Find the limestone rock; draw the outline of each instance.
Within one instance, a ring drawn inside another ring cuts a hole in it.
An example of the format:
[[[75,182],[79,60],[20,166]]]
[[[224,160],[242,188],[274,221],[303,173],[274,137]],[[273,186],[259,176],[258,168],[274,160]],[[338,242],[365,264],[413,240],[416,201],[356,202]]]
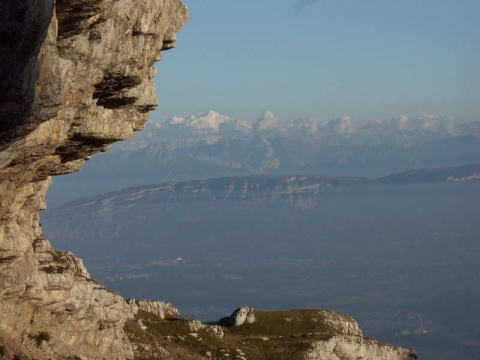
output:
[[[246,306],[241,306],[232,313],[229,317],[225,317],[219,320],[219,325],[226,326],[233,326],[238,327],[245,323],[249,319],[248,323],[253,323],[255,320],[254,309]]]
[[[42,358],[82,357],[90,359],[111,358],[118,359],[133,358],[133,351],[123,329],[126,320],[132,316],[130,308],[121,297],[91,279],[82,262],[70,253],[55,251],[42,235],[38,211],[45,208],[44,196],[50,183],[50,176],[79,170],[85,158],[96,152],[106,150],[111,142],[129,137],[133,131],[141,129],[147,119],[147,112],[157,106],[152,78],[155,74],[154,63],[161,58],[160,51],[174,47],[176,33],[187,20],[187,8],[178,0],[4,0],[0,7],[0,341],[9,336],[9,346],[24,349],[27,357]],[[42,355],[28,355],[29,347],[35,349],[31,336],[47,329],[52,339],[41,346]]]
[[[253,311],[251,312],[247,315],[246,322],[250,324],[254,323],[256,320],[255,314]]]
[[[311,349],[306,352],[305,356],[305,360],[354,360],[358,359],[379,360],[412,360],[417,359],[416,354],[410,349],[401,348],[379,343],[379,342],[373,339],[359,336],[345,334],[341,334],[324,341],[317,341],[311,344]]]
[[[224,336],[224,332],[222,328],[220,326],[216,325],[212,325],[204,324],[198,320],[193,320],[188,323],[189,329],[190,331],[195,332],[202,330],[213,333],[215,337],[216,337],[221,340]]]
[[[318,314],[328,323],[329,323],[336,332],[346,334],[352,335],[363,336],[362,332],[357,323],[352,317],[348,315],[326,310],[317,310]]]
[[[129,305],[133,315],[136,315],[140,310],[146,312],[151,313],[157,316],[161,319],[165,319],[167,317],[176,316],[180,315],[177,309],[171,304],[166,302],[155,300],[147,300],[131,299],[126,300],[128,305]]]
[[[222,326],[229,327],[224,331],[229,335],[224,338],[233,342],[239,339],[230,340],[233,336],[238,336],[249,344],[249,348],[245,350],[248,359],[249,350],[256,349],[253,353],[264,358],[273,358],[273,353],[279,359],[286,359],[291,357],[308,360],[355,360],[359,359],[378,360],[413,360],[418,358],[413,350],[380,343],[374,339],[364,337],[356,321],[348,315],[321,309],[303,309],[268,311],[255,311],[247,306],[242,306],[233,312],[231,316],[221,319],[218,323]],[[248,318],[254,315],[256,319],[248,328],[244,325]]]

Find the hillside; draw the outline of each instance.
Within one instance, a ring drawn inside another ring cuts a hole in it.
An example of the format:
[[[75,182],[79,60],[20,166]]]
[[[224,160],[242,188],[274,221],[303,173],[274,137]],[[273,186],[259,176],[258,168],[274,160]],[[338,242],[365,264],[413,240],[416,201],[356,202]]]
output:
[[[142,359],[156,359],[160,358],[181,359],[269,359],[273,360],[332,359],[340,357],[344,359],[358,359],[358,356],[364,356],[371,360],[412,360],[417,358],[414,351],[381,344],[374,339],[364,338],[356,322],[347,315],[316,309],[273,311],[260,311],[247,307],[240,307],[228,319],[233,320],[229,326],[221,325],[222,319],[217,323],[203,324],[195,320],[189,320],[176,313],[158,315],[140,310],[135,318],[126,323],[126,331],[132,341],[138,348]]]
[[[402,183],[406,184],[410,183],[427,182],[439,182],[448,181],[455,182],[476,181],[480,180],[480,164],[471,164],[469,165],[454,167],[437,168],[429,169],[416,169],[394,174],[376,179],[378,182],[387,184],[390,183]]]

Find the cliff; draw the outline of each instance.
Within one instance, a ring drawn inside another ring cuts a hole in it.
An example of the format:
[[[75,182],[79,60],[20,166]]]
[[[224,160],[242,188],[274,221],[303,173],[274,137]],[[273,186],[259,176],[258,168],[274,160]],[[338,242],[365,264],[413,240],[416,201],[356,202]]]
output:
[[[45,207],[44,198],[52,175],[64,174],[79,170],[86,158],[97,151],[105,151],[110,143],[129,137],[133,131],[141,129],[147,119],[147,112],[157,106],[153,78],[155,74],[154,63],[161,59],[161,51],[174,47],[176,33],[187,20],[187,8],[178,0],[47,0],[43,1],[7,0],[0,5],[0,277],[0,330],[10,337],[9,343],[36,358],[79,356],[90,359],[103,358],[116,359],[133,358],[133,351],[122,330],[126,321],[132,315],[123,299],[91,279],[82,263],[71,254],[55,251],[42,235],[37,211]],[[38,350],[34,338],[47,330],[51,340],[40,342],[43,357],[33,354]]]
[[[178,316],[172,306],[156,302],[127,301],[91,279],[82,262],[71,253],[55,251],[42,233],[38,212],[45,207],[44,197],[50,182],[50,176],[70,173],[79,170],[86,159],[95,152],[106,151],[110,143],[126,138],[142,127],[147,119],[147,112],[157,106],[152,77],[156,74],[152,64],[161,59],[161,51],[172,48],[175,43],[175,34],[187,20],[187,9],[179,0],[4,0],[0,6],[0,301],[0,357],[44,359],[130,359],[136,356],[142,358],[141,351],[154,351],[156,357],[172,358],[171,354],[157,341],[142,347],[134,331],[146,332],[149,328],[139,316],[166,322],[160,315]],[[181,350],[175,346],[175,358],[196,358],[208,356],[189,349]],[[189,328],[190,333],[197,329],[219,336],[221,328],[194,323]]]

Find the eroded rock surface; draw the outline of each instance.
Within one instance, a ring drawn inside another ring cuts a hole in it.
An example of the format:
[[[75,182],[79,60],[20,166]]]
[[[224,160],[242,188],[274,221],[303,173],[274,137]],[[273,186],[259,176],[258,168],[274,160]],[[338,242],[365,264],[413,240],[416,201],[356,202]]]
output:
[[[164,319],[168,317],[176,316],[180,315],[177,309],[171,304],[166,302],[155,300],[129,299],[128,298],[127,303],[130,307],[133,314],[137,315],[139,311],[144,311],[157,316],[161,319]]]
[[[176,33],[187,20],[187,8],[178,0],[59,0],[55,1],[4,0],[0,6],[0,308],[0,333],[9,334],[9,343],[18,342],[15,346],[27,355],[38,358],[39,348],[46,358],[78,357],[92,359],[102,358],[115,359],[133,358],[133,351],[123,329],[126,320],[133,316],[130,306],[119,296],[92,280],[81,261],[69,253],[55,251],[42,235],[38,211],[45,207],[44,196],[50,183],[50,175],[64,174],[79,170],[85,158],[96,152],[105,150],[111,142],[129,137],[133,131],[141,129],[147,119],[147,112],[157,106],[153,78],[155,74],[154,63],[161,59],[161,51],[174,47]],[[48,331],[51,339],[38,345],[32,340],[43,331]]]
[[[342,334],[334,336],[327,340],[317,341],[313,342],[310,349],[306,351],[304,360],[337,360],[358,359],[381,360],[387,359],[390,360],[412,360],[417,359],[415,352],[410,349],[401,348],[380,343],[374,339]]]

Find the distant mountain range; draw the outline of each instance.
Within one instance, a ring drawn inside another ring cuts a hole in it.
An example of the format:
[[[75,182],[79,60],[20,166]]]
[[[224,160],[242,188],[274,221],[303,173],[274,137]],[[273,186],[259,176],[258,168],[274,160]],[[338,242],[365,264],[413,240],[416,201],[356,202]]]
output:
[[[376,179],[378,182],[386,184],[389,183],[407,183],[430,182],[440,182],[444,181],[459,182],[480,181],[480,164],[470,164],[465,166],[453,167],[449,167],[430,169],[417,169],[401,172]]]
[[[79,207],[84,208],[91,206],[108,208],[120,204],[127,204],[131,202],[152,201],[165,203],[183,200],[190,200],[255,199],[262,199],[274,197],[283,197],[300,196],[311,197],[338,187],[367,185],[371,186],[389,184],[409,184],[429,182],[457,182],[480,181],[480,164],[470,164],[465,166],[428,169],[420,169],[410,170],[374,179],[362,177],[341,177],[318,175],[267,175],[245,176],[233,176],[201,180],[196,180],[137,186],[120,190],[79,199],[70,202],[51,212],[58,212],[62,213]]]
[[[421,145],[427,142],[455,136],[469,135],[480,136],[480,122],[461,123],[450,117],[437,117],[433,115],[426,114],[413,118],[402,116],[394,119],[381,121],[373,120],[358,121],[346,116],[326,121],[311,119],[284,120],[270,111],[265,112],[262,117],[256,120],[233,119],[227,115],[211,110],[202,113],[188,117],[175,117],[159,122],[150,122],[144,130],[136,134],[128,140],[114,145],[114,149],[121,150],[135,150],[162,141],[171,144],[185,143],[192,144],[197,142],[208,143],[214,143],[221,139],[263,137],[268,138],[279,137],[291,139],[301,139],[309,143],[320,143],[326,146],[335,146],[347,144],[366,145],[394,145],[402,147],[409,147]]]
[[[269,111],[256,121],[234,119],[214,111],[207,112],[189,117],[174,117],[161,122],[149,122],[145,129],[126,141],[114,144],[110,152],[96,156],[86,164],[82,172],[65,178],[57,178],[49,196],[49,203],[55,205],[73,199],[74,194],[79,197],[143,184],[232,176],[242,176],[266,174],[325,174],[335,176],[356,176],[375,177],[410,169],[455,166],[478,162],[480,158],[480,122],[460,123],[451,118],[440,118],[430,115],[423,115],[415,118],[401,117],[387,121],[356,121],[347,116],[327,121],[320,121],[312,119],[284,120]]]

